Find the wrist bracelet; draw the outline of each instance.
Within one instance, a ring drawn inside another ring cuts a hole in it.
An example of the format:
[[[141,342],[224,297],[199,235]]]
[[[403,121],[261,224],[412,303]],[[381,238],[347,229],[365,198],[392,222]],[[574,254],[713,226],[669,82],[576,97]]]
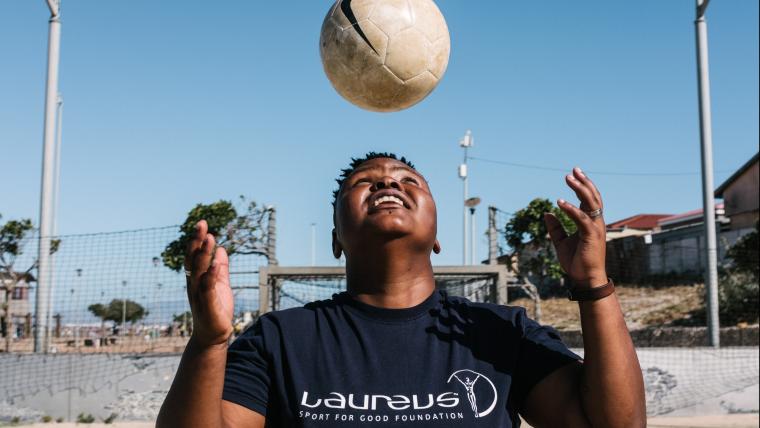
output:
[[[568,289],[568,298],[572,301],[592,301],[599,300],[608,296],[614,292],[614,284],[612,280],[608,278],[608,282],[602,286],[589,288],[585,287],[573,287]]]

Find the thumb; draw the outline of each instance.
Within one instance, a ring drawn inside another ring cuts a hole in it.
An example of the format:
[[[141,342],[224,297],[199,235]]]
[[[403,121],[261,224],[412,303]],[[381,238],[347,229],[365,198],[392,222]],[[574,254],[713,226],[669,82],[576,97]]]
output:
[[[561,223],[554,214],[550,213],[544,213],[544,221],[548,231],[551,239],[556,249],[567,237],[567,234],[564,229]]]

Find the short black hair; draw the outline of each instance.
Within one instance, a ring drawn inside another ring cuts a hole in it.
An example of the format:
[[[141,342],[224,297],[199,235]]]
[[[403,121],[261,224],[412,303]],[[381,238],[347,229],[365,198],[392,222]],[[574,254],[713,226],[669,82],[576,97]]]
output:
[[[382,158],[386,158],[396,160],[406,165],[411,168],[416,170],[414,164],[412,163],[403,156],[399,157],[394,153],[386,152],[376,152],[372,151],[367,153],[363,157],[357,158],[352,158],[348,168],[342,169],[340,175],[336,180],[338,184],[338,188],[333,191],[333,198],[332,205],[335,207],[342,185],[348,177],[350,177],[357,168],[364,163],[373,159]]]

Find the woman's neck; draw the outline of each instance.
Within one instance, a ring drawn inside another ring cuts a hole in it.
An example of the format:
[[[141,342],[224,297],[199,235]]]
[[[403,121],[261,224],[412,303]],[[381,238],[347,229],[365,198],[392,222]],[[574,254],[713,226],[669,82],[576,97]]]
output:
[[[346,273],[348,293],[357,300],[373,306],[392,309],[399,309],[413,307],[425,301],[435,291],[435,281],[429,255],[402,254],[398,252],[390,251],[375,255],[363,255],[360,260],[353,260],[347,255]]]

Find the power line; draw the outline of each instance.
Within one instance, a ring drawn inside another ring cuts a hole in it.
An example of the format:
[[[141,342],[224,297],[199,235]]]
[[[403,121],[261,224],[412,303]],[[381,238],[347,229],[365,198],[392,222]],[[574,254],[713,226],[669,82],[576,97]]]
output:
[[[629,176],[688,176],[699,175],[699,172],[674,172],[670,173],[664,172],[621,172],[599,171],[589,170],[585,172],[596,175]],[[511,162],[468,156],[468,159],[489,163],[511,166],[520,168],[560,172],[567,173],[571,168],[563,168],[526,164]],[[725,173],[733,171],[722,170],[724,171],[715,171],[719,173]]]

